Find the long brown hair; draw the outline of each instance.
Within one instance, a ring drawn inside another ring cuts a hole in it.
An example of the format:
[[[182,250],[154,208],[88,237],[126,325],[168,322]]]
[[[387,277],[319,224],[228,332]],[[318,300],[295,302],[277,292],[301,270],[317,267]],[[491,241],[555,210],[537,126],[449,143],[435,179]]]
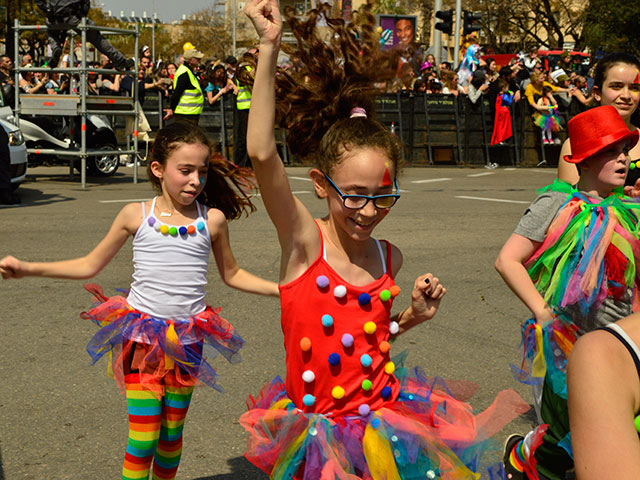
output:
[[[159,130],[153,143],[150,160],[147,167],[148,178],[157,191],[162,192],[161,180],[154,175],[151,169],[151,163],[155,161],[164,166],[168,158],[176,149],[185,144],[201,144],[208,148],[210,154],[207,180],[203,190],[196,200],[209,207],[221,210],[227,219],[234,219],[240,217],[243,213],[248,214],[256,210],[248,196],[248,192],[252,187],[252,173],[247,169],[239,168],[220,155],[215,153],[211,143],[205,132],[199,127],[190,123],[177,121]]]
[[[396,137],[374,119],[375,98],[381,91],[380,84],[392,80],[396,74],[399,56],[398,50],[383,52],[380,47],[380,37],[376,30],[376,22],[369,5],[363,6],[348,25],[342,18],[331,18],[331,5],[323,4],[318,9],[309,10],[306,21],[296,18],[294,8],[284,7],[284,15],[296,40],[296,45],[283,44],[282,49],[288,56],[294,68],[286,69],[278,66],[276,81],[277,104],[276,111],[279,125],[287,130],[287,143],[292,153],[302,160],[313,160],[327,174],[341,159],[341,154],[354,147],[382,148],[398,169],[400,152]],[[354,107],[366,110],[367,118],[349,118]],[[328,27],[322,35],[317,27],[320,19],[325,19]],[[246,75],[244,82],[252,84],[251,75]]]

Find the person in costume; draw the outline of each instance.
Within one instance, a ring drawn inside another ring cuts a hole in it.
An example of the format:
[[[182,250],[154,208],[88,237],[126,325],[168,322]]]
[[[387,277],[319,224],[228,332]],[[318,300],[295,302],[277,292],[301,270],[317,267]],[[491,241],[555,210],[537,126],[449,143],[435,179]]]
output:
[[[458,69],[458,73],[459,85],[466,89],[467,89],[474,73],[479,66],[481,54],[481,47],[477,44],[473,42],[467,49]]]
[[[278,233],[282,252],[280,277],[281,317],[287,372],[284,383],[278,376],[247,402],[248,410],[239,420],[249,435],[245,457],[273,479],[330,480],[436,478],[477,479],[478,459],[487,438],[528,407],[512,390],[501,393],[498,400],[486,411],[476,416],[469,405],[451,396],[443,384],[416,371],[410,374],[390,352],[393,338],[434,317],[446,290],[435,275],[428,273],[415,279],[409,306],[397,315],[390,312],[400,290],[394,280],[403,262],[401,251],[390,243],[372,238],[375,227],[386,217],[400,196],[397,179],[401,149],[395,136],[372,118],[375,86],[393,77],[396,68],[392,57],[381,52],[375,29],[375,19],[367,6],[360,10],[357,23],[331,18],[329,5],[309,12],[308,20],[300,21],[291,7],[284,10],[299,47],[286,50],[298,70],[276,69],[283,27],[277,0],[250,0],[244,7],[260,38],[260,58],[256,71],[249,119],[248,150],[266,209]],[[317,196],[326,200],[329,213],[317,220],[293,194],[274,139],[277,110],[280,122],[288,128],[287,137],[292,154],[315,161],[310,174]],[[321,16],[334,31],[327,45],[313,34],[314,27]]]
[[[551,87],[544,85],[542,91],[542,95],[537,99],[536,104],[537,109],[533,114],[533,121],[542,130],[542,138],[543,144],[554,144],[553,133],[562,130],[559,117],[556,115],[558,105],[553,95]]]
[[[514,98],[513,92],[509,91],[509,84],[506,80],[502,79],[497,80],[500,91],[496,98],[495,110],[494,125],[491,141],[491,145],[498,145],[512,137],[513,132],[511,118],[511,114],[509,108],[512,105]]]
[[[515,434],[507,440],[504,459],[505,469],[511,478],[562,480],[573,467],[567,408],[566,377],[566,360],[578,336],[621,319],[639,308],[637,269],[640,244],[638,236],[640,201],[624,196],[622,191],[629,164],[628,152],[638,143],[638,130],[630,131],[614,107],[601,106],[578,115],[568,122],[572,154],[565,157],[566,161],[579,165],[582,173],[577,188],[561,180],[538,191],[539,195],[526,211],[515,230],[503,247],[496,261],[496,268],[507,284],[535,316],[523,325],[524,358],[530,362],[528,371],[514,368],[517,378],[534,387],[534,398],[541,425],[524,437]]]
[[[637,108],[640,101],[640,59],[630,54],[617,52],[604,56],[597,64],[594,74],[594,85],[592,89],[592,94],[595,101],[602,105],[611,105],[615,107],[630,131],[635,130],[640,126],[640,113]],[[575,185],[579,179],[578,170],[574,164],[564,160],[565,155],[571,155],[571,148],[570,139],[566,139],[562,147],[558,164],[558,178]],[[640,184],[632,193],[632,188],[640,177],[640,145],[636,145],[630,152],[631,163],[626,182],[626,193],[636,196],[640,193]]]
[[[634,314],[604,328],[587,334],[579,339],[573,349],[568,361],[567,372],[568,396],[572,446],[575,461],[576,475],[580,480],[599,480],[605,478],[613,478],[621,480],[635,480],[640,472],[640,366],[640,315]]]
[[[257,277],[238,267],[230,247],[227,221],[253,210],[253,206],[242,189],[247,181],[244,174],[220,157],[214,156],[207,136],[200,128],[183,122],[177,122],[160,130],[155,139],[148,168],[149,179],[160,195],[147,202],[127,204],[119,213],[105,238],[87,256],[66,261],[39,263],[21,261],[11,256],[0,259],[0,272],[5,279],[35,276],[77,279],[91,278],[102,270],[129,238],[133,236],[134,279],[127,296],[105,297],[97,285],[86,286],[99,302],[90,310],[82,314],[83,318],[93,320],[101,327],[86,347],[94,362],[106,354],[110,357],[109,365],[121,390],[126,394],[129,416],[129,436],[122,473],[122,479],[147,479],[153,461],[153,478],[174,479],[178,468],[182,449],[182,432],[194,385],[199,381],[221,392],[216,373],[208,361],[220,352],[228,361],[238,360],[243,341],[230,323],[205,301],[206,274],[211,250],[214,255],[222,280],[229,286],[252,293],[278,296],[277,284]]]

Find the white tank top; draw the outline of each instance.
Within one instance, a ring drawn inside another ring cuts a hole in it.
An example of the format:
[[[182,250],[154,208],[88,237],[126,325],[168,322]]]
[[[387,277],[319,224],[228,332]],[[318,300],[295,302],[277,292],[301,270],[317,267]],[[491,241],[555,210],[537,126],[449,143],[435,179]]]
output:
[[[198,217],[193,223],[183,226],[166,225],[154,216],[154,211],[157,196],[152,202],[148,217],[145,212],[145,206],[142,202],[142,212],[143,220],[133,239],[133,259],[134,267],[133,280],[127,300],[133,308],[160,319],[185,320],[192,316],[201,312],[206,308],[205,298],[205,286],[211,247],[211,241],[206,219],[206,208],[202,214],[200,204],[196,202]]]

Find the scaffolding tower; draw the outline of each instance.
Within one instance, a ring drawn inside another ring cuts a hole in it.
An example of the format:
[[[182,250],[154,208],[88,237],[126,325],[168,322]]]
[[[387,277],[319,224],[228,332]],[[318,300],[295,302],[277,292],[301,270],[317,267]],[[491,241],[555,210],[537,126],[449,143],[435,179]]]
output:
[[[27,149],[28,153],[70,156],[70,174],[73,175],[74,161],[73,157],[80,157],[80,172],[82,188],[86,188],[86,177],[87,157],[97,155],[122,155],[130,155],[132,151],[112,150],[88,150],[86,133],[87,127],[87,118],[88,114],[134,116],[133,139],[133,149],[134,159],[133,182],[138,183],[138,128],[141,108],[138,99],[138,81],[137,74],[139,39],[139,27],[136,23],[135,30],[88,25],[84,16],[77,28],[80,32],[82,57],[80,68],[37,67],[24,68],[16,63],[15,72],[15,95],[14,116],[19,127],[20,115],[36,115],[80,117],[80,150],[45,149]],[[123,72],[113,69],[87,68],[87,43],[86,34],[87,30],[98,30],[103,33],[134,35],[135,43],[134,57],[135,65],[133,70]],[[74,74],[79,74],[79,94],[21,94],[19,84],[20,72],[68,73],[72,79]],[[124,73],[132,76],[132,96],[108,96],[104,95],[88,96],[87,78],[89,73],[116,74]],[[29,31],[46,31],[51,27],[42,25],[20,25],[17,18],[14,23],[14,32],[15,52],[19,51],[20,32]],[[75,65],[74,56],[74,31],[70,31],[71,43],[69,65]]]

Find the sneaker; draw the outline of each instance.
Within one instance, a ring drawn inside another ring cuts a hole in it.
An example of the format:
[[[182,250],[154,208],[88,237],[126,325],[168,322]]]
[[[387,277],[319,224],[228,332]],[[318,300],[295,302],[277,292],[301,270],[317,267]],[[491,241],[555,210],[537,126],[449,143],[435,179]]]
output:
[[[562,144],[561,143],[561,140],[559,138],[555,138],[553,141],[553,144],[558,145]]]
[[[514,447],[522,440],[524,440],[524,436],[517,434],[513,434],[507,438],[504,449],[503,460],[504,468],[507,480],[528,480],[528,477],[525,472],[518,471],[512,464],[510,460],[511,453]]]

